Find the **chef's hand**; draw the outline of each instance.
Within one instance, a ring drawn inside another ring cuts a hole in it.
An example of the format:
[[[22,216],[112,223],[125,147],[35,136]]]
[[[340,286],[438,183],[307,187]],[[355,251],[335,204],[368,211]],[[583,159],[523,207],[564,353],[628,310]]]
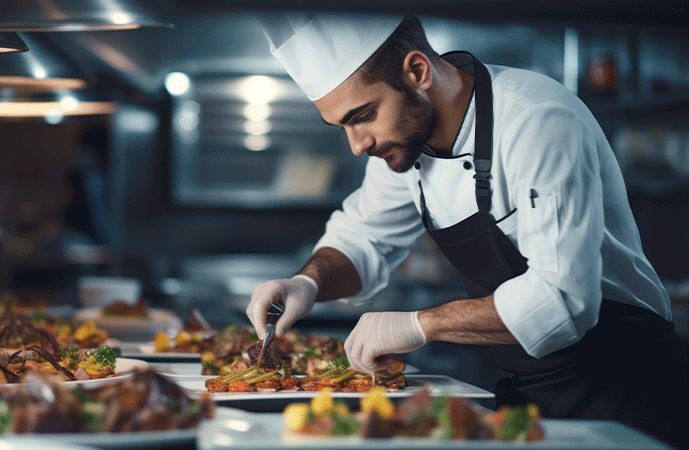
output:
[[[392,353],[407,353],[422,347],[426,342],[426,337],[417,317],[417,312],[375,312],[363,314],[345,342],[345,350],[351,367],[358,371],[371,374],[386,369],[386,356]]]
[[[273,280],[262,283],[255,288],[252,294],[251,300],[246,310],[246,314],[252,323],[259,338],[262,339],[265,332],[267,314],[272,304],[279,304],[284,306],[284,311],[276,323],[275,336],[282,337],[289,330],[296,321],[306,316],[312,309],[318,293],[318,286],[313,279],[304,275],[297,275],[290,279]]]

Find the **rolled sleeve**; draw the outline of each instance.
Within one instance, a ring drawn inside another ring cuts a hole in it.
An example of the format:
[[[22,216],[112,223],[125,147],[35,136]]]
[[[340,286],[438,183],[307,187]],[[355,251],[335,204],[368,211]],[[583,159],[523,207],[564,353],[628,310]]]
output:
[[[539,358],[574,343],[596,324],[601,302],[602,261],[601,250],[604,230],[602,185],[600,177],[600,164],[593,134],[584,121],[572,111],[554,103],[539,106],[524,112],[504,137],[511,142],[507,164],[508,183],[518,211],[517,241],[520,252],[529,260],[526,273],[502,283],[494,293],[495,306],[502,321],[528,354]]]
[[[528,270],[525,274],[507,281],[498,287],[494,293],[495,306],[499,316],[511,333],[529,355],[540,358],[550,353],[575,342],[580,336],[569,312],[558,289],[543,282],[534,270]]]
[[[339,300],[356,305],[365,303],[387,286],[391,273],[408,254],[419,235],[424,231],[419,214],[414,205],[403,174],[396,174],[388,169],[383,160],[372,158],[367,163],[366,172],[362,186],[345,199],[341,209],[332,214],[326,226],[326,232],[314,247],[314,252],[323,247],[333,248],[341,252],[351,261],[359,276],[362,288],[358,295]]]

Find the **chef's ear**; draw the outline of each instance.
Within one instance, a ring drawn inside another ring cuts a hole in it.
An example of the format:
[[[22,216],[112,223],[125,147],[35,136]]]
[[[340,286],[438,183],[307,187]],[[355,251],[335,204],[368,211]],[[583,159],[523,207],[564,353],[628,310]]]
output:
[[[432,64],[428,57],[423,52],[416,50],[411,50],[405,57],[402,68],[404,80],[414,89],[428,90],[432,84],[432,75],[433,69]]]

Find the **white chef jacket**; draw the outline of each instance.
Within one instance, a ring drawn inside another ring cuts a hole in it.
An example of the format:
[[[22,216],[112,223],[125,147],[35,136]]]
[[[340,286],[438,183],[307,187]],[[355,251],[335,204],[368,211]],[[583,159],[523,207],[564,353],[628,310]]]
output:
[[[557,82],[541,74],[502,66],[487,66],[491,75],[494,100],[492,187],[492,215],[499,220],[517,208],[517,212],[497,224],[528,260],[527,272],[501,284],[494,293],[496,310],[509,331],[529,354],[538,358],[574,343],[596,324],[602,298],[649,309],[671,321],[669,298],[653,268],[643,253],[640,238],[628,201],[620,168],[602,130],[591,113],[577,97]],[[406,256],[424,228],[420,216],[420,196],[418,181],[422,182],[427,209],[434,229],[449,227],[477,212],[473,167],[475,106],[473,97],[449,159],[434,157],[430,148],[419,158],[420,166],[402,174],[391,171],[382,158],[369,158],[362,186],[344,200],[341,210],[335,211],[327,223],[326,232],[314,248],[331,247],[339,250],[351,260],[361,280],[362,290],[348,301],[361,304],[386,286],[392,271]],[[532,205],[531,188],[537,193]]]

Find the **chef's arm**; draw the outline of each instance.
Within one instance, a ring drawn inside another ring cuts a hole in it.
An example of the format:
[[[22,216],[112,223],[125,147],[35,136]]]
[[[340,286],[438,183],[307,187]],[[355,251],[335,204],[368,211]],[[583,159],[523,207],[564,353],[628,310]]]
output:
[[[425,334],[427,342],[434,341],[441,341],[462,344],[483,345],[506,344],[512,344],[517,342],[500,318],[495,307],[493,295],[487,297],[452,301],[436,307],[419,311],[418,315],[419,323]]]
[[[326,301],[349,297],[356,295],[361,289],[361,282],[358,274],[353,264],[342,252],[330,247],[322,247],[317,250],[312,257],[298,273],[308,276],[314,280],[319,287],[317,301]]]

